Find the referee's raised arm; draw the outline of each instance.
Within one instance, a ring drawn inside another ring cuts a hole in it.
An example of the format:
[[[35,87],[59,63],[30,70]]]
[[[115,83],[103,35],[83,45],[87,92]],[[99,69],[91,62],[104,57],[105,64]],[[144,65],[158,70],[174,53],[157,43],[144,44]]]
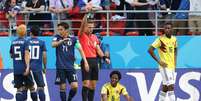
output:
[[[85,14],[82,20],[80,30],[79,28],[78,36],[81,36],[83,33],[85,27],[87,23],[87,14]]]

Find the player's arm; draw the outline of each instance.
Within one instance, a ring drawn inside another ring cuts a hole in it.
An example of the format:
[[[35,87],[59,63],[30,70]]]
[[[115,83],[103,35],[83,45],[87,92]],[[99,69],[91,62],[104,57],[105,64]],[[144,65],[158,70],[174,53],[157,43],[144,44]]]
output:
[[[134,101],[131,96],[130,97],[127,93],[127,95],[124,95],[124,96],[126,100],[127,101]]]
[[[102,101],[107,101],[107,94],[101,94]]]
[[[25,57],[26,69],[24,75],[28,75],[29,74],[30,66],[30,54],[28,49],[26,49],[25,52]]]
[[[86,71],[88,72],[89,70],[89,65],[83,50],[78,40],[76,43],[76,47],[79,51],[84,62],[84,66]]]
[[[14,57],[13,50],[12,51],[13,47],[11,44],[10,49],[10,57],[13,58]]]
[[[55,48],[62,44],[65,40],[63,39],[64,40],[59,40],[53,39],[52,43],[52,47]]]
[[[150,46],[148,50],[148,52],[157,63],[159,63],[160,60],[158,59],[154,52],[155,48],[152,46]]]
[[[101,90],[101,97],[102,101],[107,101],[107,88],[104,86],[106,85],[104,85]]]
[[[86,26],[87,22],[87,14],[85,14],[82,20],[81,26],[78,33],[80,37],[82,35]]]
[[[47,59],[47,55],[46,51],[43,51],[43,62],[44,68],[43,69],[43,73],[46,73],[46,69]]]
[[[174,54],[174,58],[175,68],[177,64],[177,48],[175,48]]]
[[[157,57],[154,52],[155,48],[152,46],[150,46],[148,50],[148,52],[157,63],[161,66],[165,68],[166,66],[167,68],[167,64],[159,59]]]
[[[105,56],[99,45],[96,46],[96,47],[98,55],[102,58],[103,58],[103,60],[107,62],[109,65],[110,63],[110,62],[109,58]]]

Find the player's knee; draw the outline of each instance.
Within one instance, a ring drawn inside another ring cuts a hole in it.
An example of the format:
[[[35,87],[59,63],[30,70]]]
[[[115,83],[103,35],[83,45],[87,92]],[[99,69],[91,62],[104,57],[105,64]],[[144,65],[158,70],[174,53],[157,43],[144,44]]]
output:
[[[18,89],[17,87],[17,92],[22,92],[23,91],[23,87],[19,87]]]
[[[77,89],[78,87],[78,83],[71,83],[71,89]]]
[[[35,87],[33,86],[31,86],[27,88],[32,92],[33,91],[35,91]]]
[[[66,88],[66,84],[60,84],[60,90],[65,90]]]
[[[162,91],[166,93],[168,90],[168,86],[164,85],[162,87]]]
[[[168,91],[173,91],[174,89],[174,85],[169,85],[168,87]]]
[[[91,83],[90,86],[91,89],[95,89],[96,87],[96,83]]]

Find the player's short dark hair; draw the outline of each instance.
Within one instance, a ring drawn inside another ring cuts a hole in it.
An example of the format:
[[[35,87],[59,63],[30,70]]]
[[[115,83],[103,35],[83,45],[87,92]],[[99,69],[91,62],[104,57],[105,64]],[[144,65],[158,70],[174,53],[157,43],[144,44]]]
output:
[[[112,75],[117,74],[118,76],[119,81],[121,78],[121,73],[118,71],[113,71],[110,73],[110,77],[111,79]]]
[[[69,29],[69,25],[67,23],[63,22],[60,23],[56,26],[61,26],[65,28],[65,29]]]
[[[166,22],[164,25],[164,27],[168,25],[174,26],[173,25],[171,22]]]
[[[32,32],[32,35],[37,36],[39,35],[40,29],[39,27],[34,25],[34,27],[33,25],[30,29],[31,34]]]

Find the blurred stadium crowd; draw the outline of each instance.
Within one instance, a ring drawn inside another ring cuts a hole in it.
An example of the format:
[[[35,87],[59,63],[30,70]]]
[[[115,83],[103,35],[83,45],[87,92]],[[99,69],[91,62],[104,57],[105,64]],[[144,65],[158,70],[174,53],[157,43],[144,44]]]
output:
[[[102,35],[106,35],[108,31],[109,33],[108,35],[136,36],[141,35],[160,35],[163,33],[160,30],[165,22],[171,22],[174,26],[174,35],[201,35],[201,5],[201,0],[0,0],[0,36],[8,36],[12,31],[12,34],[15,33],[16,26],[22,23],[24,23],[29,27],[33,25],[39,25],[42,31],[40,36],[49,36],[54,35],[56,28],[57,23],[62,22],[68,22],[71,26],[72,34],[77,35],[77,32],[80,26],[81,19],[83,18],[84,13],[92,12],[94,16],[94,20],[96,21],[96,27],[93,33],[99,33]]]

